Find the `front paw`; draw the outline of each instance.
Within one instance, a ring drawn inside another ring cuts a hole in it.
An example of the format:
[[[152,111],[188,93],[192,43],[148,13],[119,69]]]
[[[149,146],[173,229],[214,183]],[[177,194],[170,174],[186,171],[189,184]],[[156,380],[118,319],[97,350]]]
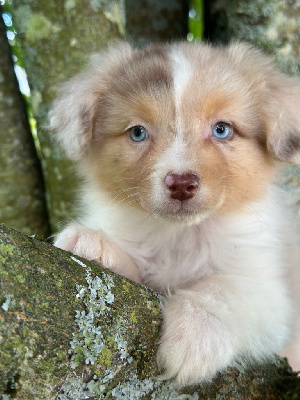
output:
[[[99,262],[101,261],[103,250],[103,242],[102,238],[101,231],[97,231],[89,228],[87,228],[75,223],[72,223],[65,228],[62,232],[57,235],[54,244],[55,246],[64,250],[69,251],[75,254],[88,260]]]
[[[181,387],[211,380],[218,372],[223,370],[233,362],[235,356],[234,343],[233,338],[224,324],[215,316],[209,313],[192,299],[187,299],[182,296],[173,295],[164,307],[164,320],[163,331],[158,352],[158,364],[163,372],[162,379],[175,379],[175,384]]]
[[[141,283],[140,273],[138,267],[128,254],[122,250],[113,242],[109,238],[102,230],[94,230],[75,223],[72,223],[60,233],[56,237],[54,244],[55,246],[84,258],[88,260],[93,261],[121,275],[138,283]]]

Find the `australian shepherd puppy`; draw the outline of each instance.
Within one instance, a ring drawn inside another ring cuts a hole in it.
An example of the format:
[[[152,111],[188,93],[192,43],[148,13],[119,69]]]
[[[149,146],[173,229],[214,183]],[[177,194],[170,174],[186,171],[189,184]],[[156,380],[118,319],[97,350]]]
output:
[[[209,380],[228,366],[263,360],[275,353],[286,354],[294,367],[300,367],[298,308],[300,263],[294,219],[281,192],[272,182],[282,162],[300,162],[300,80],[280,73],[269,58],[246,44],[233,44],[225,48],[180,42],[172,44],[150,46],[140,50],[134,50],[126,43],[111,46],[107,51],[93,57],[87,69],[66,84],[51,113],[51,125],[69,158],[78,161],[78,170],[84,180],[81,212],[76,223],[72,223],[56,236],[55,245],[106,267],[130,279],[144,284],[166,295],[167,299],[163,307],[163,327],[158,354],[158,362],[165,378],[174,378],[179,387]]]

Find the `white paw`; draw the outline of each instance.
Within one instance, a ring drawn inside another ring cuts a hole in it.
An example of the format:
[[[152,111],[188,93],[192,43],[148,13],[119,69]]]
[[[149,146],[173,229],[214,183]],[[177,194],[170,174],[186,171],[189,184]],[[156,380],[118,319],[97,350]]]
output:
[[[225,325],[215,316],[209,313],[199,305],[199,297],[196,305],[192,300],[176,295],[171,296],[164,309],[164,320],[163,331],[158,352],[158,362],[159,366],[163,372],[162,379],[169,379],[174,378],[177,385],[181,387],[211,380],[218,372],[223,370],[233,362],[235,355],[233,339]]]
[[[99,262],[103,261],[102,260],[103,248],[103,243],[102,235],[101,231],[97,231],[89,228],[87,228],[75,223],[72,223],[60,233],[56,237],[54,244],[55,246],[64,250],[69,251],[88,260]]]
[[[70,252],[91,261],[93,261],[121,275],[138,283],[141,283],[140,273],[138,267],[128,254],[122,250],[113,242],[107,236],[102,230],[95,230],[73,223],[68,226],[60,233],[56,237],[54,244],[57,247]]]

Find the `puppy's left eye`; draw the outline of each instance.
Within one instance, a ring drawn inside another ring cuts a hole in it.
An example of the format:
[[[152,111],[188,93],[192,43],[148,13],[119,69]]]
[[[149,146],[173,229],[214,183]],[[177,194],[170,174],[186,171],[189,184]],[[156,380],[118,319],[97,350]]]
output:
[[[130,138],[135,142],[139,142],[143,141],[148,137],[148,133],[146,129],[142,126],[135,126],[131,128],[129,132],[130,134]]]
[[[215,124],[212,130],[212,135],[218,139],[228,139],[232,134],[232,128],[228,123],[222,122],[217,122],[219,123]]]

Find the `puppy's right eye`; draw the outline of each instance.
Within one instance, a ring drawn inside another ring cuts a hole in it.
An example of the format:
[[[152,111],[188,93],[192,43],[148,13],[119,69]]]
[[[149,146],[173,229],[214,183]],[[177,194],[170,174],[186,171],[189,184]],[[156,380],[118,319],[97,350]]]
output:
[[[148,137],[148,133],[146,129],[142,126],[135,126],[131,128],[129,132],[130,134],[130,138],[135,142],[140,142],[144,140]]]
[[[214,125],[214,126],[212,130],[212,135],[218,139],[225,140],[223,139],[228,139],[231,137],[232,133],[232,127],[227,123],[221,121]]]

